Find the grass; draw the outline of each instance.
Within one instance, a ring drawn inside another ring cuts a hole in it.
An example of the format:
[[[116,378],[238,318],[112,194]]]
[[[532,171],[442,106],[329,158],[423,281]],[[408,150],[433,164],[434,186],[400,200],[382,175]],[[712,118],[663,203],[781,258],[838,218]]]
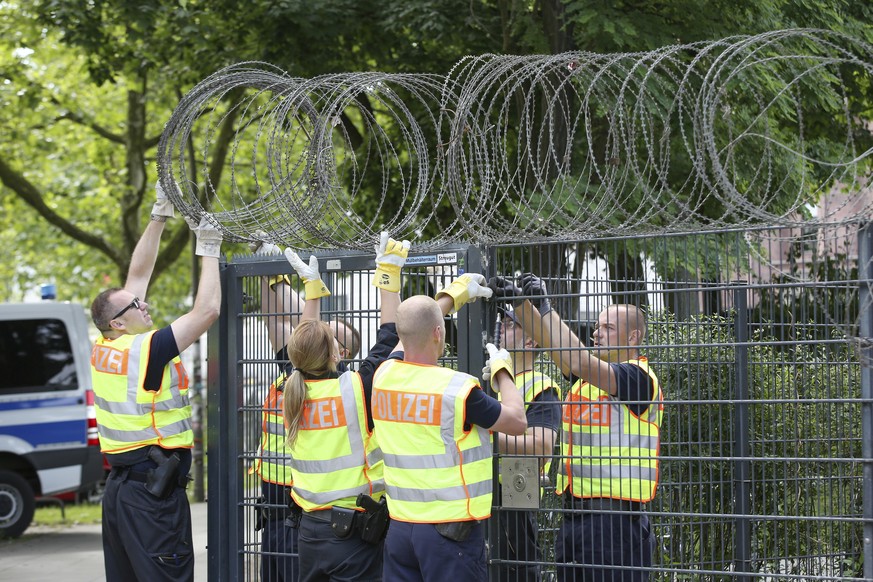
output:
[[[100,524],[102,517],[102,508],[100,503],[88,503],[84,502],[75,504],[71,503],[65,504],[63,515],[59,506],[54,504],[37,507],[31,527],[38,526],[63,527],[85,524]]]

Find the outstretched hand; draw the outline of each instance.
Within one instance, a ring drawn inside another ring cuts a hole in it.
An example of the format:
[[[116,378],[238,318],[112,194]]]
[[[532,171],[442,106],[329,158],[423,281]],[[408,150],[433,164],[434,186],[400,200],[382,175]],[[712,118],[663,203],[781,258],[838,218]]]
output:
[[[492,290],[494,299],[503,300],[514,305],[523,302],[522,296],[523,294],[522,289],[517,286],[509,279],[502,277],[492,277],[488,282],[488,287]]]
[[[193,229],[196,237],[196,241],[195,254],[202,257],[213,257],[218,258],[220,255],[220,249],[223,238],[222,233],[210,219],[209,215],[205,215],[201,218],[197,227]]]
[[[289,247],[285,249],[284,254],[288,261],[303,281],[307,300],[319,298],[332,295],[321,279],[318,262],[318,258],[312,254],[308,264],[304,262],[294,250]]]
[[[474,302],[479,298],[490,298],[494,292],[486,286],[486,281],[483,275],[475,273],[468,273],[458,277],[454,280],[445,288],[437,292],[436,297],[438,299],[444,295],[452,296],[453,302],[453,310],[457,311],[466,304]]]
[[[173,218],[175,215],[175,209],[172,202],[168,197],[162,186],[162,185],[159,179],[155,184],[156,200],[153,205],[151,214],[155,216],[159,216],[167,218]]]
[[[259,230],[254,233],[255,240],[248,244],[249,248],[253,254],[260,255],[278,255],[282,254],[281,249],[275,244],[268,242],[267,238],[268,236],[266,232]]]
[[[488,381],[495,377],[500,370],[504,370],[508,373],[510,378],[514,378],[514,374],[512,360],[508,351],[503,348],[498,349],[493,343],[487,343],[486,347],[489,357],[483,370],[483,380]],[[496,387],[496,383],[492,381],[492,387],[495,391],[499,391]]]
[[[401,284],[400,272],[407,259],[411,243],[407,240],[400,242],[392,239],[387,231],[382,231],[379,244],[375,247],[376,255],[376,270],[371,285],[393,292],[399,292]]]
[[[524,273],[521,277],[519,282],[522,287],[522,293],[529,297],[530,303],[539,310],[540,315],[545,315],[552,309],[548,297],[548,293],[545,282],[539,277],[531,273]]]

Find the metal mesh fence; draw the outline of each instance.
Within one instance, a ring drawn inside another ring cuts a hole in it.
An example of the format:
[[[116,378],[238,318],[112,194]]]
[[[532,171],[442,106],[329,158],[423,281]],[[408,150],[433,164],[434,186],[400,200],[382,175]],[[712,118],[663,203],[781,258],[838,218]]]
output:
[[[652,566],[645,566],[651,580],[863,580],[873,560],[869,538],[873,524],[871,387],[864,362],[868,334],[871,240],[863,227],[844,224],[811,228],[756,229],[642,237],[605,238],[535,245],[503,245],[459,252],[451,262],[440,262],[439,253],[416,254],[404,270],[404,295],[433,292],[461,269],[513,277],[532,271],[544,279],[553,308],[588,348],[600,311],[621,302],[642,307],[649,318],[643,352],[659,378],[664,397],[657,495],[644,507],[655,541]],[[209,478],[210,518],[223,525],[210,539],[210,566],[234,579],[258,580],[264,556],[253,515],[261,483],[249,467],[264,455],[258,451],[263,399],[279,370],[267,336],[260,290],[265,276],[292,272],[284,259],[240,256],[226,265],[222,336],[210,346],[223,372],[209,379]],[[563,521],[595,509],[566,508],[554,490],[558,465],[568,461],[557,446],[532,486],[512,472],[518,460],[546,461],[532,454],[507,456],[497,447],[494,465],[503,472],[502,482],[495,477],[494,514],[488,525],[489,575],[494,580],[525,580],[515,567],[528,564],[542,580],[558,580],[556,549]],[[361,332],[361,358],[374,339],[378,309],[376,290],[369,285],[373,257],[335,252],[319,254],[325,281],[334,294],[322,306],[324,318],[344,317]],[[449,324],[451,352],[442,363],[479,376],[485,339],[498,340],[496,301],[469,305]],[[533,493],[540,556],[513,562],[497,543],[514,535],[497,526],[498,517],[511,511],[506,488],[516,485]],[[579,351],[562,344],[549,350],[533,346],[534,366],[554,379],[564,398],[572,385],[555,362],[555,354]]]

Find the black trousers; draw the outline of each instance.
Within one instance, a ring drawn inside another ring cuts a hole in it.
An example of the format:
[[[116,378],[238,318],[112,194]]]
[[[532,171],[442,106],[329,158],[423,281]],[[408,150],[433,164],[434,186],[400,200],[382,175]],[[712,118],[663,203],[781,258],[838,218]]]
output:
[[[190,508],[185,489],[175,487],[167,498],[159,499],[147,492],[143,482],[126,479],[123,474],[112,474],[107,481],[102,503],[102,531],[106,576],[107,582],[152,581],[193,581],[194,558]]]
[[[535,512],[528,510],[515,510],[503,508],[498,511],[499,533],[495,546],[496,557],[502,560],[507,560],[523,562],[537,562],[541,560],[541,553],[538,546],[538,529]],[[498,581],[503,582],[539,582],[541,578],[539,565],[533,564],[514,564],[500,563],[498,567]]]
[[[292,527],[290,519],[282,518],[265,522],[265,526],[261,533],[262,538],[261,575],[262,582],[295,582],[299,579],[298,528]]]

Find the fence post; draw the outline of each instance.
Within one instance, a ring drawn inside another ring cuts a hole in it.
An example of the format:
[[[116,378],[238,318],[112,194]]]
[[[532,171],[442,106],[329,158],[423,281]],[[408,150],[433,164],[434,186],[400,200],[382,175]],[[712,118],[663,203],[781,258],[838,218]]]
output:
[[[858,236],[859,278],[859,304],[860,310],[859,333],[859,359],[861,367],[861,404],[862,446],[862,477],[863,503],[862,507],[863,529],[863,545],[862,549],[864,578],[868,580],[873,579],[873,399],[873,342],[873,313],[871,303],[873,297],[870,287],[873,282],[873,223],[866,223],[859,230]]]
[[[242,546],[242,507],[239,500],[242,477],[236,453],[237,431],[235,396],[237,392],[236,383],[242,333],[238,329],[243,296],[241,280],[237,274],[237,266],[221,260],[222,315],[209,331],[208,340],[207,456],[208,460],[207,472],[209,477],[207,515],[209,526],[207,536],[207,572],[210,580],[242,580],[244,574],[245,554],[239,551]]]
[[[738,573],[751,573],[751,525],[750,514],[751,506],[750,461],[749,376],[748,351],[749,329],[747,302],[748,285],[743,281],[733,282],[734,305],[736,313],[734,326],[736,338],[735,359],[735,368],[736,382],[735,387],[734,458],[735,536],[734,571]]]

